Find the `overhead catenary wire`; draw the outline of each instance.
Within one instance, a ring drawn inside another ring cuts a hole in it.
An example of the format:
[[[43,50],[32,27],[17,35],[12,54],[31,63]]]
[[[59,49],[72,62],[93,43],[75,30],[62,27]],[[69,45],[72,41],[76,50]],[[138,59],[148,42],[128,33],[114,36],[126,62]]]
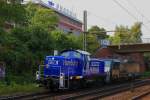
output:
[[[135,14],[133,14],[121,4],[116,0],[112,0],[119,6],[121,7],[119,8],[121,8],[129,14],[127,15],[130,15],[134,20],[138,21],[138,19],[133,15]]]
[[[116,0],[112,0],[125,11],[129,14],[127,15],[129,15],[134,19],[137,21],[139,20],[134,16],[136,15],[133,14],[121,4]],[[149,31],[150,31],[149,27],[148,27],[142,22],[141,24]]]
[[[128,3],[130,5],[135,9],[137,13],[140,13],[138,14],[143,17],[148,21],[146,22],[150,22],[150,20],[139,10],[138,9],[130,0],[126,0]],[[147,26],[143,21],[142,24],[146,29],[150,31],[150,28],[148,27]]]
[[[115,25],[117,24],[108,18],[100,16],[86,9],[88,15],[92,15],[100,21],[103,21],[110,24]],[[81,7],[80,6],[76,7],[75,6],[73,7],[78,8],[82,9],[83,12],[84,10],[86,10]]]
[[[92,12],[88,11],[88,14],[91,15],[92,15],[98,19],[102,21],[103,19],[103,21],[114,25],[115,23],[116,25],[116,23],[105,17],[105,18],[96,14]]]
[[[136,11],[136,12],[140,14],[140,16],[145,18],[146,19],[149,24],[150,22],[149,18],[144,15],[133,3],[133,2],[130,1],[132,0],[126,0],[128,4],[132,6]]]

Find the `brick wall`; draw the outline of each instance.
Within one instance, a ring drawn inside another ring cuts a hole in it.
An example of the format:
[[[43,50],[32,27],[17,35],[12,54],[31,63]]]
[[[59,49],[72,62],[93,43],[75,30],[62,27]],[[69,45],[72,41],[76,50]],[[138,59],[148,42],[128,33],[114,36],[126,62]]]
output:
[[[144,58],[143,53],[117,53],[108,48],[104,48],[97,50],[97,52],[96,52],[94,57],[97,58],[111,58],[124,59],[128,59],[130,61],[138,63],[140,66],[140,71],[142,72],[146,71],[145,70]]]

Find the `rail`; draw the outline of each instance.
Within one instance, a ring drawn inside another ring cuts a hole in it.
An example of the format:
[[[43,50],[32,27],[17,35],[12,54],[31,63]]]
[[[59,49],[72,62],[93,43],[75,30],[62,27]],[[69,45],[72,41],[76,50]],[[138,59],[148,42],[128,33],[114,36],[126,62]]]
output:
[[[48,91],[43,92],[31,93],[28,94],[22,95],[5,96],[0,97],[0,100],[29,100],[27,99],[33,100],[45,98],[51,96],[55,94],[50,94],[50,92]]]
[[[114,94],[115,93],[116,93],[127,90],[131,89],[131,90],[136,87],[142,86],[146,84],[149,84],[150,82],[150,80],[135,80],[137,81],[132,81],[132,82],[116,84],[104,86],[99,88],[96,88],[92,89],[94,88],[83,89],[77,90],[79,89],[72,91],[66,91],[52,92],[48,91],[36,93],[34,93],[23,95],[10,96],[6,96],[0,97],[0,100],[34,100],[45,99],[49,100],[51,97],[52,99],[56,98],[60,99],[61,97],[61,100],[70,100],[87,97],[88,96],[89,96],[91,97],[86,99],[86,100],[94,98],[94,99],[103,97]]]
[[[111,95],[125,91],[130,90],[132,91],[133,88],[139,87],[150,83],[150,80],[146,80],[144,81],[136,82],[124,84],[122,85],[110,87],[105,87],[107,88],[100,89],[93,91],[87,92],[79,95],[67,97],[62,100],[74,100],[78,99],[93,100],[97,100],[97,99]]]
[[[148,92],[145,92],[137,96],[135,96],[131,99],[134,100],[142,100],[140,99],[150,94],[150,91],[146,91]]]

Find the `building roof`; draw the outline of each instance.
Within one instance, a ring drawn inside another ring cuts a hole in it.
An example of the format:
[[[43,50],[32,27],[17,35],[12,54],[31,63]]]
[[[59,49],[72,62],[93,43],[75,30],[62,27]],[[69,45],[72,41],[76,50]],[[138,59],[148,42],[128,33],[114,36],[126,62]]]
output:
[[[82,21],[81,21],[75,17],[72,16],[59,10],[55,8],[50,6],[41,0],[39,0],[38,4],[39,4],[45,7],[52,9],[56,12],[62,15],[67,17],[72,20],[76,21],[82,24]],[[37,2],[36,1],[36,3],[37,3]]]
[[[120,53],[125,53],[138,52],[150,52],[150,43],[140,43],[138,44],[129,44],[115,45],[111,45],[107,47],[115,52]]]

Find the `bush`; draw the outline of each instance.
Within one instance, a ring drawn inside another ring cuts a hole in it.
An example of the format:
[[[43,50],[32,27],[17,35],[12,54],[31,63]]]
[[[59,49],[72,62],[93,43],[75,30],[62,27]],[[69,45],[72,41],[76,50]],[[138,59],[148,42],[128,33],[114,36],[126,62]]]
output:
[[[8,86],[2,83],[0,83],[0,95],[9,95],[19,93],[19,94],[32,92],[41,91],[44,89],[37,87],[37,85],[35,84],[30,84],[22,85],[14,83],[12,83],[12,84]]]
[[[142,75],[143,78],[150,78],[150,71],[146,71],[148,72],[144,72]]]

